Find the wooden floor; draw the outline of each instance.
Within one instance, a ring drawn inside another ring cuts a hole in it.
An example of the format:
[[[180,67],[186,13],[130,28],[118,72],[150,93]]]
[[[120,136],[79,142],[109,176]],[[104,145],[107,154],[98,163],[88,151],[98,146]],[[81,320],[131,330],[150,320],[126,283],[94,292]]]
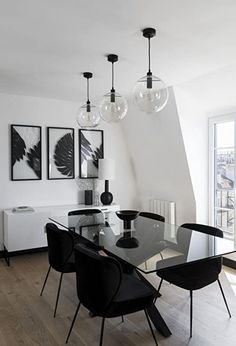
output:
[[[48,265],[46,252],[32,255],[19,256],[12,259],[11,266],[7,267],[4,261],[0,258],[0,346],[37,345],[63,345],[77,304],[77,298],[75,288],[75,274],[65,275],[62,287],[61,298],[59,302],[57,318],[53,318],[53,311],[59,275],[55,271],[51,273],[42,298],[39,294]],[[170,345],[211,346],[231,346],[236,345],[236,272],[225,269],[221,275],[221,279],[233,317],[229,320],[217,283],[194,293],[194,333],[193,338],[189,340],[189,293],[166,283],[162,286],[162,297],[158,299],[157,304],[159,309],[173,333],[170,338],[163,338],[160,334],[156,333],[160,345],[166,346]],[[121,323],[121,319],[113,319],[107,320],[105,328],[104,346],[118,346],[125,345],[129,346],[142,345],[150,346],[154,344],[150,334],[144,313],[140,312],[125,317],[125,323]],[[68,345],[74,345],[89,346],[98,345],[101,321],[99,318],[90,318],[86,309],[82,307]],[[158,286],[159,279],[154,275],[149,277],[154,284]]]

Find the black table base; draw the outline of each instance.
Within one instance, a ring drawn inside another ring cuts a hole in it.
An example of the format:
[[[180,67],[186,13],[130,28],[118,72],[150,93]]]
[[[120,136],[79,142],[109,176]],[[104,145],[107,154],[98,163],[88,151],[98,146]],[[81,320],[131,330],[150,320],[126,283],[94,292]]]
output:
[[[166,323],[158,310],[154,304],[154,303],[147,309],[148,313],[148,314],[153,324],[159,333],[160,332],[164,337],[168,337],[172,334]]]
[[[155,299],[153,303],[147,310],[149,316],[153,324],[159,333],[160,332],[164,337],[168,337],[172,334],[166,323],[155,305],[156,299],[160,297],[161,297],[161,295],[151,283],[142,275],[138,269],[135,269],[134,271],[134,275],[136,275],[140,280],[145,281],[146,284],[150,286],[150,287],[154,292]]]

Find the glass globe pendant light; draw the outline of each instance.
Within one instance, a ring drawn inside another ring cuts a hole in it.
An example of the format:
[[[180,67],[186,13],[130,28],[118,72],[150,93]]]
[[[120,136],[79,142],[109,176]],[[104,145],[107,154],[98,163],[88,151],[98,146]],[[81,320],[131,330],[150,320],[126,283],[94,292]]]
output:
[[[93,76],[94,75],[90,72],[84,72],[83,75],[87,80],[87,102],[79,108],[77,115],[77,122],[80,127],[85,128],[91,128],[95,127],[99,124],[100,118],[99,112],[98,111],[96,107],[90,102],[89,97],[89,81]]]
[[[128,109],[128,105],[126,99],[116,92],[114,86],[114,63],[118,61],[118,56],[114,54],[111,54],[107,56],[107,60],[112,63],[112,87],[109,93],[105,94],[100,105],[100,113],[103,120],[109,123],[116,122],[118,122],[123,119],[126,115]]]
[[[148,113],[152,113],[161,111],[166,105],[168,100],[168,89],[164,82],[160,78],[153,75],[151,71],[150,44],[150,39],[156,36],[156,30],[153,28],[146,28],[142,31],[144,37],[148,39],[148,70],[147,75],[139,79],[136,84],[134,91],[134,98],[140,110]]]

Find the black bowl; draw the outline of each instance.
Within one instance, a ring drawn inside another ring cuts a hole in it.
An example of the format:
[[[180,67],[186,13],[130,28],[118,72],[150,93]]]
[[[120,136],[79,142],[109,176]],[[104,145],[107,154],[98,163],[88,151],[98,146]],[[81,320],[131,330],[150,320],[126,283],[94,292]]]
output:
[[[133,210],[119,210],[121,211],[117,211],[116,214],[120,219],[124,221],[124,229],[130,229],[131,227],[131,221],[137,218],[139,214],[139,211]]]
[[[139,214],[139,211],[133,210],[119,210],[121,211],[117,211],[116,214],[121,220],[124,220],[129,221],[133,220],[137,218]]]

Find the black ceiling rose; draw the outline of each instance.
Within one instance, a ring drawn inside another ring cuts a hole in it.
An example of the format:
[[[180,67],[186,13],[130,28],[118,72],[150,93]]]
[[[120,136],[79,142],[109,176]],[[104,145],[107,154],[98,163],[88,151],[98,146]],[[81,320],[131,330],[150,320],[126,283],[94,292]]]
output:
[[[149,39],[155,37],[156,35],[156,29],[152,28],[146,28],[141,31],[143,31],[143,35],[144,37]]]
[[[107,60],[112,63],[114,63],[118,61],[118,55],[114,54],[111,54],[107,55]]]
[[[83,75],[86,79],[89,79],[93,77],[93,74],[90,72],[84,72]]]

